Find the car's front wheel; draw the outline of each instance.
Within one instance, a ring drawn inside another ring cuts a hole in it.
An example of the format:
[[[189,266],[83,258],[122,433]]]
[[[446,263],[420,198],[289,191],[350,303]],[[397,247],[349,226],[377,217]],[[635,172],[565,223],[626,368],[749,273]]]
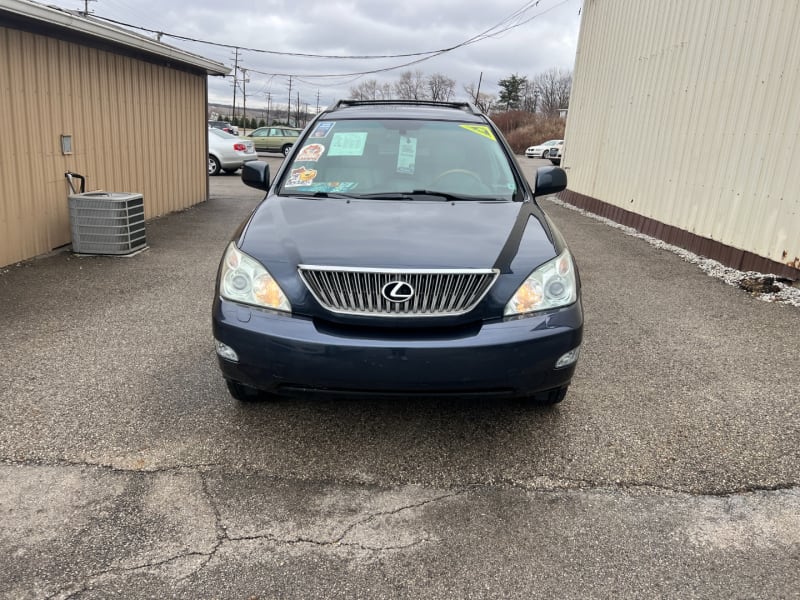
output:
[[[541,156],[542,159],[544,159],[548,158],[549,150],[544,150]]]
[[[221,166],[219,161],[212,155],[208,155],[208,175],[215,176],[219,174],[221,170]]]
[[[282,151],[283,156],[288,156],[289,153],[293,145],[289,144],[285,144],[282,148],[281,153]]]
[[[531,398],[534,404],[543,405],[552,405],[560,403],[565,397],[569,386],[568,385],[556,388],[534,394]]]

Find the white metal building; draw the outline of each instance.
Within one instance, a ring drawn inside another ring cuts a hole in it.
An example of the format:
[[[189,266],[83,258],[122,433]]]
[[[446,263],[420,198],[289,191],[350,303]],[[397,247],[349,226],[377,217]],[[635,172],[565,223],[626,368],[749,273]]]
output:
[[[800,35],[800,1],[788,0],[585,0],[566,132],[563,165],[569,172],[569,188],[562,196],[564,200],[736,268],[800,277]]]

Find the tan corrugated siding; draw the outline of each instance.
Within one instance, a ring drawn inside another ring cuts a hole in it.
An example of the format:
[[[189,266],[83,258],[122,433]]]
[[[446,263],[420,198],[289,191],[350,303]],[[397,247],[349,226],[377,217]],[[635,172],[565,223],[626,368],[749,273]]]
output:
[[[797,155],[800,126],[800,48],[800,4],[794,0],[695,1],[586,0],[584,9],[567,130],[564,162],[573,191],[684,230],[786,264],[800,256],[800,159]]]
[[[0,111],[6,124],[6,135],[0,136],[0,266],[47,252],[70,241],[67,189],[64,173],[69,170],[87,176],[87,189],[143,193],[146,219],[185,208],[207,199],[205,144],[206,98],[206,74],[193,74],[52,38],[0,27]],[[65,156],[60,152],[60,134],[72,134],[74,154]]]

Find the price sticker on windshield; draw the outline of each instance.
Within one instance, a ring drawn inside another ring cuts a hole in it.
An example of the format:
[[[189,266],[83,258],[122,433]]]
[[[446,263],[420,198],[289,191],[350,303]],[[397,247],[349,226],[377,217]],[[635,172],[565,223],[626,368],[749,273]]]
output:
[[[362,156],[364,152],[367,136],[367,132],[339,132],[334,133],[328,151],[328,156]]]

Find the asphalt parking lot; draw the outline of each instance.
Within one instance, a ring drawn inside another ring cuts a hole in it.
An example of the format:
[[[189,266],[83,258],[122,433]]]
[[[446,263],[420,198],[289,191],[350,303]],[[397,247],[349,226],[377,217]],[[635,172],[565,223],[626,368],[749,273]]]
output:
[[[763,302],[710,277],[678,257],[548,200],[541,201],[567,239],[581,269],[586,317],[585,339],[576,377],[564,402],[556,408],[531,408],[512,401],[462,400],[295,400],[244,406],[229,398],[216,366],[210,329],[210,309],[217,263],[229,235],[262,197],[232,175],[211,179],[212,199],[194,208],[147,223],[149,250],[131,258],[76,257],[64,251],[0,270],[0,553],[0,598],[655,598],[800,598],[800,387],[797,368],[800,308]],[[548,162],[520,158],[528,173]]]

